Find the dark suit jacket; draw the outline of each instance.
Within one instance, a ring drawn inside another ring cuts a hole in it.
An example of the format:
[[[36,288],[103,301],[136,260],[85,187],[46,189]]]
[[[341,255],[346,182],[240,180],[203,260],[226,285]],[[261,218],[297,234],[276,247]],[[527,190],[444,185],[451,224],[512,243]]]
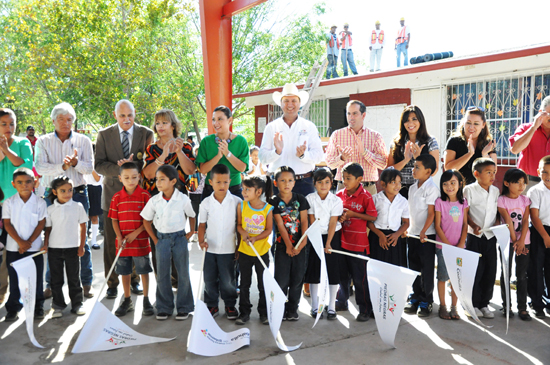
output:
[[[121,190],[123,186],[118,178],[119,174],[119,167],[117,162],[124,158],[118,126],[118,124],[114,124],[99,131],[96,143],[95,166],[95,170],[100,174],[104,176],[101,207],[104,211],[108,211],[114,194]],[[133,154],[133,161],[137,163],[140,169],[143,167],[143,160],[146,147],[153,142],[153,131],[146,127],[134,123],[134,132],[133,134],[130,153]]]

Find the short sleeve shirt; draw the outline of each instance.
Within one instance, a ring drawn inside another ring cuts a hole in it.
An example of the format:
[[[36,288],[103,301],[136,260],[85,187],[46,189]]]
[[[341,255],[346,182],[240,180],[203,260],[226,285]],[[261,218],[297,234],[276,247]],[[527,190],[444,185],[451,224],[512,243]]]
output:
[[[40,221],[46,219],[47,215],[47,206],[45,201],[34,194],[25,203],[20,197],[18,193],[4,201],[2,208],[2,219],[10,219],[11,223],[20,237],[25,240],[31,236]],[[8,234],[6,242],[6,251],[17,252],[19,247],[16,241]],[[27,251],[31,252],[38,251],[42,245],[42,235],[39,235],[32,243],[31,248]]]
[[[221,203],[216,200],[214,193],[202,201],[200,205],[199,218],[199,223],[207,223],[206,234],[209,253],[218,254],[227,254],[234,253],[236,248],[237,210],[238,205],[243,201],[240,198],[227,191],[226,195]]]
[[[164,200],[163,192],[152,197],[147,203],[141,212],[141,216],[148,221],[152,221],[158,231],[162,233],[173,233],[186,230],[185,229],[188,217],[195,217],[195,215],[190,198],[177,189],[175,189],[169,201]]]
[[[550,227],[550,189],[545,186],[544,182],[540,182],[529,190],[527,195],[531,200],[531,208],[539,209],[539,217],[543,225]]]
[[[341,239],[342,248],[351,251],[358,252],[362,252],[366,250],[367,254],[370,254],[369,242],[367,232],[367,221],[357,218],[351,218],[343,223]],[[359,186],[355,193],[349,196],[345,188],[335,194],[343,201],[343,208],[355,212],[377,217],[377,213],[375,204],[370,193],[364,190],[362,186]]]
[[[407,200],[401,194],[397,194],[392,202],[390,202],[385,193],[382,191],[373,196],[373,200],[377,211],[377,218],[374,224],[376,229],[398,231],[402,224],[402,219],[409,219],[409,209]]]
[[[409,190],[409,198],[408,202],[409,204],[410,222],[409,233],[412,235],[419,235],[423,228],[427,219],[429,206],[435,206],[435,202],[440,195],[440,190],[431,177],[425,181],[419,189],[418,182],[412,185]],[[433,222],[426,232],[427,235],[436,233]]]
[[[53,248],[74,248],[80,246],[80,224],[88,222],[88,216],[82,204],[73,200],[67,202],[61,205],[57,199],[47,208],[48,214],[46,221],[46,227],[51,227],[51,234],[50,232],[48,247]]]
[[[460,136],[454,136],[449,139],[445,149],[455,151],[456,155],[456,159],[460,158],[468,153],[467,141],[466,141]],[[467,185],[474,183],[476,180],[474,176],[472,171],[473,163],[476,159],[482,157],[482,149],[476,148],[474,155],[470,158],[466,164],[461,168],[459,170],[464,177]]]
[[[464,195],[469,203],[469,216],[472,221],[483,229],[491,228],[495,223],[498,210],[497,207],[497,203],[500,193],[498,188],[492,185],[489,187],[489,191],[485,190],[477,181],[474,183],[469,185],[464,188]],[[484,235],[488,240],[494,237],[494,233],[490,230],[483,233],[477,237],[481,237]],[[474,235],[474,231],[470,225],[467,232]]]
[[[294,245],[299,241],[302,235],[301,226],[300,212],[309,210],[310,206],[307,200],[302,194],[292,193],[292,198],[287,203],[277,195],[272,197],[269,202],[273,207],[274,211],[274,215],[280,215],[292,243]],[[276,242],[280,244],[285,244],[279,232],[277,232]]]
[[[16,169],[24,167],[31,169],[33,169],[33,151],[29,140],[25,138],[13,137],[14,139],[9,149],[24,161],[22,165],[18,166],[14,166],[12,162],[6,157],[0,161],[0,187],[4,194],[4,200],[8,199],[18,192],[11,183],[13,179],[13,173]]]
[[[315,218],[320,220],[318,224],[321,230],[321,234],[325,235],[328,234],[328,230],[331,217],[338,217],[342,215],[343,211],[343,202],[334,193],[329,192],[323,201],[317,192],[315,193],[309,194],[306,198],[310,207],[307,213],[315,216]],[[337,221],[335,231],[341,230],[341,223]]]
[[[501,194],[497,201],[498,208],[504,208],[508,213],[513,223],[516,236],[520,240],[523,226],[523,219],[525,212],[526,208],[530,206],[531,202],[530,198],[521,194],[517,199],[512,199]],[[526,245],[530,244],[530,231],[528,228],[524,242]],[[504,219],[501,216],[501,223],[505,223]]]
[[[517,166],[531,176],[538,176],[537,172],[539,161],[545,156],[550,155],[550,136],[546,136],[542,128],[538,128],[535,132],[528,146],[520,153]],[[530,129],[533,123],[527,123],[519,126],[513,135],[508,138],[511,146]]]
[[[469,207],[466,198],[462,204],[458,201],[454,202],[448,201],[444,201],[440,198],[438,198],[435,203],[435,211],[441,213],[441,228],[450,244],[454,246],[458,245],[461,237],[464,221],[464,210]],[[436,240],[443,241],[440,237],[436,235]],[[440,248],[441,248],[441,245],[436,245]]]

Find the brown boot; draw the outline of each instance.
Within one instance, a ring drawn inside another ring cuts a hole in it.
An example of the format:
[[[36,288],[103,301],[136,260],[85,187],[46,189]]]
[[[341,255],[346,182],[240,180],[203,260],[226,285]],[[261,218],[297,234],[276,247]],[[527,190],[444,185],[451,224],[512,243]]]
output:
[[[91,290],[91,286],[89,285],[84,285],[83,288],[83,296],[87,298],[91,298],[94,297],[94,293]]]
[[[44,299],[48,299],[52,297],[52,292],[50,288],[46,288],[44,291],[43,296],[44,294]]]

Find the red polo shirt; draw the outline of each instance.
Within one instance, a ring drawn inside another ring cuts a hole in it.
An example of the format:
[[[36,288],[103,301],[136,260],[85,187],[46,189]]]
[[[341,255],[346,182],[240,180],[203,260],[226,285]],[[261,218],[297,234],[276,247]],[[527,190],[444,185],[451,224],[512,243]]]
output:
[[[520,153],[517,166],[531,176],[538,176],[537,172],[539,161],[544,157],[550,154],[550,139],[544,132],[542,127],[539,127],[535,132],[528,146]],[[511,137],[508,138],[511,146],[534,124],[532,123],[527,123],[519,126]]]
[[[147,191],[138,186],[132,195],[129,195],[124,188],[114,195],[110,205],[109,218],[118,221],[122,235],[125,236],[133,232],[143,224],[143,219],[140,214],[143,209],[151,197]],[[143,230],[133,242],[127,243],[120,256],[125,257],[135,257],[148,255],[151,251],[149,243],[149,236],[147,232]],[[117,238],[116,242],[117,252],[118,252],[119,243]]]
[[[369,242],[367,232],[367,221],[357,218],[352,218],[342,223],[341,246],[347,250],[357,252],[362,252],[366,250],[367,254],[370,254]],[[344,209],[347,209],[355,212],[377,217],[377,212],[374,202],[370,193],[364,190],[361,184],[353,195],[348,195],[346,189],[342,189],[336,194],[343,202]]]

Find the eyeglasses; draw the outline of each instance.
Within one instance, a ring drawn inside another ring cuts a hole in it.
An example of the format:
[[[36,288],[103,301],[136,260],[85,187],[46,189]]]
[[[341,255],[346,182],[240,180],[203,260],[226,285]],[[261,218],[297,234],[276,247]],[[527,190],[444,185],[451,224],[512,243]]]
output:
[[[485,112],[485,109],[483,107],[475,106],[471,106],[467,108],[466,111],[478,111]]]

